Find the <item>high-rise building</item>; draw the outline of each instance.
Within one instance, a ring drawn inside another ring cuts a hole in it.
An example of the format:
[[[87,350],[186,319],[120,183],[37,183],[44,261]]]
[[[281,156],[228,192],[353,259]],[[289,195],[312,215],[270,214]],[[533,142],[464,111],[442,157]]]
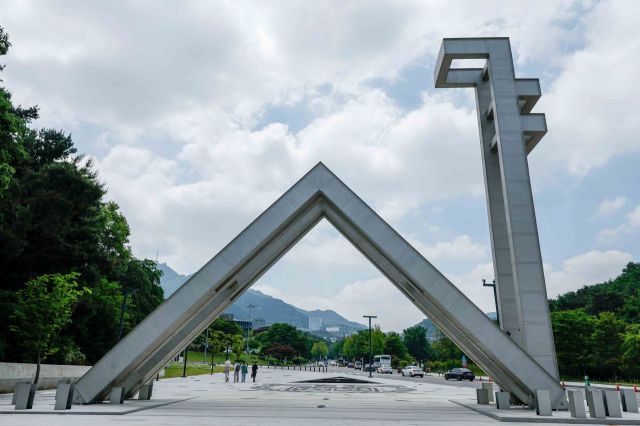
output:
[[[309,331],[319,331],[323,328],[323,323],[322,318],[318,317],[309,317]]]

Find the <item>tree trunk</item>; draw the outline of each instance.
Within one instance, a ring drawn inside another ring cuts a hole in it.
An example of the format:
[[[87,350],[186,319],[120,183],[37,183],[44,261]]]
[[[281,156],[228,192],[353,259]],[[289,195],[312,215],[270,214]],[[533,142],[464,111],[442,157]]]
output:
[[[37,352],[37,357],[36,362],[37,360],[37,365],[36,372],[33,384],[37,384],[39,380],[40,371],[41,367],[41,351],[39,348]]]

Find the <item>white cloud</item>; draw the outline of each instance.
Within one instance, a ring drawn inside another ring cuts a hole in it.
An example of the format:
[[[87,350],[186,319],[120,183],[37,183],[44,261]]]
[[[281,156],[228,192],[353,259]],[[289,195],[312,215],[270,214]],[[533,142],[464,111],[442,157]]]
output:
[[[0,15],[13,43],[3,77],[17,104],[42,106],[39,125],[56,126],[88,138],[75,138],[81,152],[94,152],[101,176],[131,224],[133,249],[138,256],[159,257],[181,272],[192,272],[204,263],[318,161],[322,161],[395,227],[402,224],[412,232],[412,243],[429,259],[445,264],[460,257],[475,265],[453,268],[452,280],[487,311],[493,304],[491,292],[478,283],[493,277],[487,250],[465,233],[450,235],[450,240],[415,233],[415,228],[436,229],[434,224],[417,224],[418,211],[456,199],[484,196],[475,111],[471,91],[442,90],[420,93],[422,101],[414,110],[403,109],[384,89],[388,83],[401,81],[403,69],[418,64],[431,71],[443,36],[511,36],[518,76],[541,76],[544,92],[538,111],[546,113],[550,132],[530,158],[532,175],[557,178],[567,173],[579,178],[617,156],[639,151],[634,136],[640,132],[640,96],[636,95],[640,36],[636,28],[639,2],[547,1],[525,6],[517,2],[377,2],[374,8],[367,2],[286,2],[274,4],[239,1],[211,3],[185,1],[177,8],[153,1],[67,4],[18,0],[0,3]],[[338,258],[333,270],[356,264],[349,249],[334,236],[321,235],[301,244],[288,261],[299,265],[311,257],[327,265]],[[268,109],[277,107],[310,112],[294,132],[284,123],[262,122]],[[640,210],[635,210],[620,229],[601,231],[608,241],[640,226]],[[360,281],[350,280],[353,292],[367,288],[383,292],[365,273]],[[602,208],[602,214],[624,207],[617,198]]]
[[[623,208],[627,201],[624,196],[619,196],[615,198],[603,200],[599,205],[594,215],[595,217],[607,215],[618,211]]]
[[[640,15],[640,2],[626,1],[598,2],[589,13],[582,18],[584,45],[566,56],[562,62],[560,74],[553,82],[542,87],[543,95],[536,110],[547,114],[549,133],[531,157],[537,171],[543,172],[551,179],[566,170],[576,176],[583,176],[593,168],[600,167],[616,156],[640,151],[635,135],[640,134],[640,98],[638,90],[636,70],[640,67],[640,34],[637,30],[637,22]]]
[[[485,246],[473,242],[469,235],[458,235],[453,240],[440,242],[430,245],[425,244],[418,241],[412,241],[412,243],[424,257],[431,261],[446,261],[464,259],[468,261],[476,261],[485,258],[488,253]]]
[[[547,291],[550,298],[569,291],[574,291],[586,285],[603,282],[619,275],[625,265],[634,259],[631,254],[617,250],[599,251],[594,250],[573,257],[564,261],[561,270],[555,270],[551,267],[546,265],[545,271],[547,279]]]
[[[633,234],[640,230],[640,204],[633,211],[626,215],[625,220],[622,224],[616,227],[606,228],[600,231],[598,237],[599,242],[605,244],[614,242],[622,238]]]

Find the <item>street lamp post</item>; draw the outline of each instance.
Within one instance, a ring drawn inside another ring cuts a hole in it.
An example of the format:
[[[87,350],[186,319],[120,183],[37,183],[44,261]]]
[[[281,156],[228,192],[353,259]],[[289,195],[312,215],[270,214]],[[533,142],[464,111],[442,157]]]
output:
[[[369,324],[369,377],[372,377],[372,336],[371,319],[373,318],[377,318],[377,316],[369,315],[363,315],[364,318],[368,318]]]
[[[494,300],[496,309],[496,316],[498,324],[499,327],[500,325],[500,321],[498,305],[497,293],[495,280],[495,278],[491,284],[487,283],[485,279],[482,279],[482,282],[483,286],[488,287],[492,287],[493,289]]]

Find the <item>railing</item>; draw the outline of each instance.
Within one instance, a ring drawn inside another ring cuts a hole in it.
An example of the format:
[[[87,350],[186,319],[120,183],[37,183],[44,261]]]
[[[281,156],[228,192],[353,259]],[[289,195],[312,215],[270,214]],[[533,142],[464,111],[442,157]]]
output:
[[[294,370],[298,369],[299,371],[303,371],[316,372],[324,372],[324,373],[328,372],[328,366],[305,365],[306,366],[298,365],[271,365],[267,364],[266,367],[268,369],[276,369],[280,368],[282,370],[286,369],[289,370],[293,369]]]

